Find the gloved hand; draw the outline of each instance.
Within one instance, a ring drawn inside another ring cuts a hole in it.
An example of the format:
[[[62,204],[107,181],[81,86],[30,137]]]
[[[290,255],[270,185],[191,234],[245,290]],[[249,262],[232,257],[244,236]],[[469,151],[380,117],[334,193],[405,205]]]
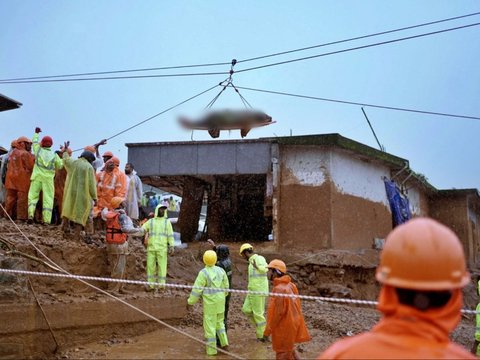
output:
[[[168,249],[168,255],[173,255],[174,253],[174,248],[173,246],[169,246]]]
[[[42,132],[41,128],[40,127],[36,127],[35,129],[35,133],[39,133]]]

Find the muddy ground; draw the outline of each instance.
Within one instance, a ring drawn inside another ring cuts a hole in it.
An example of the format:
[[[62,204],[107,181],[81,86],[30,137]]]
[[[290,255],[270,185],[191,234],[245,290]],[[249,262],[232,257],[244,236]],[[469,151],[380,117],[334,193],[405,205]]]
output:
[[[196,304],[191,312],[182,318],[169,321],[179,332],[171,330],[151,321],[135,325],[131,324],[82,330],[85,336],[72,339],[57,333],[59,344],[56,352],[37,354],[28,357],[59,359],[101,359],[206,358],[204,346],[186,337],[181,331],[203,340],[201,304]],[[289,249],[283,253],[278,253],[271,242],[255,244],[256,251],[266,257],[267,261],[277,258],[284,258],[300,290],[300,294],[370,300],[375,300],[379,289],[373,276],[378,259],[378,251],[368,250],[359,252],[333,251],[298,253]],[[50,271],[43,263],[30,257],[43,258],[24,237],[26,236],[43,252],[60,266],[74,274],[97,276],[108,276],[105,247],[100,234],[95,235],[92,244],[64,239],[59,228],[49,226],[17,224],[18,228],[6,220],[0,218],[0,267],[25,269],[35,271]],[[338,304],[318,301],[303,301],[303,311],[313,341],[299,346],[302,358],[314,358],[330,344],[341,337],[354,335],[371,328],[379,320],[379,315],[373,307]],[[229,351],[243,358],[275,358],[270,344],[256,342],[253,329],[241,312],[243,295],[233,293],[229,312]],[[80,304],[86,300],[102,302],[107,297],[73,280],[29,276],[39,304]],[[204,243],[190,243],[186,249],[176,249],[174,256],[169,259],[168,272],[168,283],[192,284],[198,271],[202,268],[201,254],[210,247]],[[33,293],[25,277],[0,274],[0,304],[36,302]],[[147,293],[141,285],[126,285],[127,294],[117,295],[127,302],[140,299],[150,299],[154,304],[160,297],[173,297],[180,303],[186,303],[188,290],[171,290],[158,294]],[[128,259],[128,279],[145,280],[145,250],[140,240],[130,240],[131,253]],[[473,315],[462,316],[462,322],[452,335],[453,340],[470,349],[473,342],[474,326]],[[236,254],[240,244],[230,243],[234,272],[234,288],[246,289],[246,262]],[[465,292],[465,307],[471,309],[475,307],[477,299],[474,286],[470,285]],[[45,332],[42,340],[47,343],[55,342],[49,333]],[[106,284],[100,282],[95,285],[106,289]],[[13,253],[12,248],[22,253]],[[217,358],[228,358],[225,354]]]

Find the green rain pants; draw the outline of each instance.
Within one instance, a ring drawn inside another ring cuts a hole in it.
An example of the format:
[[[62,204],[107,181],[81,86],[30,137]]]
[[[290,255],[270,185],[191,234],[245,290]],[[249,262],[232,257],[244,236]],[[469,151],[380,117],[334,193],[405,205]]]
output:
[[[206,350],[207,355],[213,355],[217,354],[216,341],[216,336],[218,336],[220,343],[221,348],[229,345],[227,336],[224,325],[224,312],[219,313],[213,312],[209,312],[204,309],[203,322],[204,332],[206,343],[207,343]]]
[[[43,222],[47,224],[51,223],[53,205],[54,201],[54,179],[47,179],[43,180],[37,179],[31,182],[28,194],[28,219],[34,219],[35,210],[39,197],[40,192],[42,192],[43,203],[42,206],[42,214]]]
[[[161,284],[166,284],[167,264],[167,249],[164,250],[156,251],[147,250],[147,282],[152,283],[157,282]],[[149,285],[152,289],[156,286],[152,285]],[[160,288],[164,288],[164,286],[160,286]]]
[[[256,337],[259,339],[263,338],[264,331],[266,327],[266,320],[264,315],[265,309],[266,297],[262,296],[254,295],[247,295],[242,308],[242,312],[248,317],[251,323],[255,326],[256,330]]]

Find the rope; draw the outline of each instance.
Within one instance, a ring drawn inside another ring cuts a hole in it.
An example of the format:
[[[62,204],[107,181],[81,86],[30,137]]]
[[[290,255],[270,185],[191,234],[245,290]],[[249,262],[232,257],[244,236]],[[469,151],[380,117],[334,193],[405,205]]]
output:
[[[249,295],[280,297],[289,298],[298,298],[303,300],[327,302],[334,302],[348,304],[365,305],[374,306],[378,305],[378,301],[337,298],[305,295],[288,294],[235,289],[221,288],[203,287],[188,285],[169,283],[164,284],[153,282],[149,282],[141,280],[116,279],[104,277],[89,276],[83,275],[63,274],[43,272],[37,272],[22,270],[6,269],[0,268],[0,272],[25,275],[40,276],[46,276],[62,278],[80,279],[90,281],[111,282],[138,285],[153,285],[169,287],[176,289],[184,289],[207,290],[210,292],[225,292]],[[477,310],[462,309],[462,313],[469,314],[477,314]]]
[[[157,318],[135,306],[127,302],[122,299],[115,296],[106,291],[95,286],[87,282],[81,278],[71,274],[57,264],[41,251],[24,233],[13,220],[7,212],[3,205],[0,202],[0,207],[4,212],[8,218],[21,235],[50,263],[65,274],[51,273],[44,273],[47,275],[71,277],[92,288],[115,300],[120,302],[125,305],[162,325],[191,339],[207,347],[208,343],[196,338],[189,334],[181,330],[176,328]],[[222,353],[232,357],[236,359],[243,359],[243,358],[233,353],[224,350],[220,348],[217,348],[218,351]],[[11,269],[3,269],[7,272],[11,272]]]

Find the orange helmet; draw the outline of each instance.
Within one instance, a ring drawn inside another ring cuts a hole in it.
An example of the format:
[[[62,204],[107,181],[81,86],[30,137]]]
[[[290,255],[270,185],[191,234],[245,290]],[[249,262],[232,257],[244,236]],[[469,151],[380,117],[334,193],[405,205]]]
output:
[[[107,151],[101,156],[104,157],[112,157],[114,156],[112,152],[111,151]]]
[[[19,137],[16,141],[17,141],[17,143],[23,142],[30,143],[31,145],[32,141],[32,140],[25,136],[23,136]]]
[[[110,204],[113,209],[114,209],[118,208],[120,204],[124,201],[124,198],[120,197],[113,197],[111,200]]]
[[[112,157],[111,159],[117,167],[120,165],[120,160],[116,157]]]
[[[283,261],[276,259],[275,259],[271,261],[270,262],[267,267],[270,269],[276,269],[282,273],[284,273],[284,275],[287,271],[286,265]]]
[[[466,269],[464,253],[462,246],[457,236],[447,227],[432,219],[426,218],[415,218],[395,228],[387,237],[384,248],[381,254],[380,264],[376,272],[376,279],[381,283],[400,288],[418,290],[437,291],[462,288],[469,282],[470,276]]]
[[[85,151],[88,151],[94,154],[96,153],[96,150],[94,146],[90,145],[86,146],[84,148]]]

